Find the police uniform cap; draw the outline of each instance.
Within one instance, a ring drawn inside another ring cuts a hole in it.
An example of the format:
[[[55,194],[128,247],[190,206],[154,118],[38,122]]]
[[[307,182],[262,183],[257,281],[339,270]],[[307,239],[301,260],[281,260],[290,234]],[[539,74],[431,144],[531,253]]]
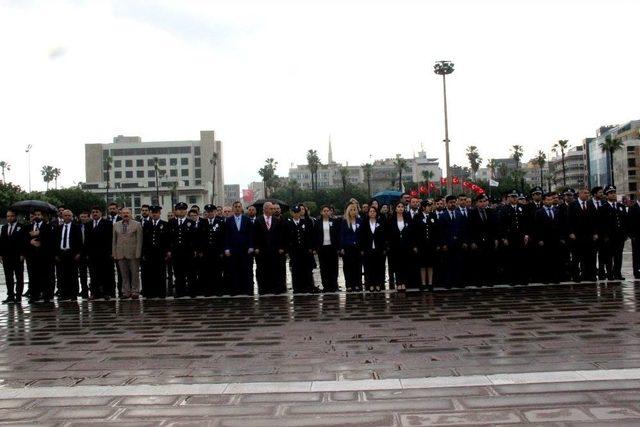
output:
[[[151,212],[156,213],[161,211],[162,209],[162,207],[158,205],[153,205],[149,208]]]
[[[524,194],[521,193],[518,195],[518,199],[526,200],[526,196],[525,198]]]
[[[180,202],[175,205],[175,210],[186,210],[188,206],[187,205],[187,204],[183,202]]]
[[[532,195],[537,193],[539,194],[543,194],[543,191],[541,187],[539,186],[535,186],[530,190],[530,194]]]
[[[567,188],[564,193],[564,195],[575,195],[576,193],[574,189],[572,188]]]
[[[607,185],[604,189],[604,193],[607,194],[611,192],[613,192],[617,191],[616,186],[612,185]]]
[[[299,205],[295,205],[291,207],[292,214],[293,213],[298,213],[302,210],[301,209]]]
[[[212,212],[217,210],[217,207],[215,205],[211,204],[208,204],[204,206],[204,210],[207,212]]]
[[[510,190],[507,194],[507,196],[519,197],[517,196],[519,195],[517,190],[515,189]]]

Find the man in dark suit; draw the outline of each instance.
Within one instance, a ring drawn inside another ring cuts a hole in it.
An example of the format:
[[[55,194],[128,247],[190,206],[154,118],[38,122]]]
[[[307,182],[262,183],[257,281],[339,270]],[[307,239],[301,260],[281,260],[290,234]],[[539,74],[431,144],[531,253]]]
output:
[[[526,251],[529,241],[529,222],[524,207],[518,203],[518,194],[517,190],[511,190],[507,196],[507,203],[501,208],[499,216],[499,223],[502,247],[502,261],[508,281],[512,284],[517,284],[524,285],[528,283],[528,270],[526,260]]]
[[[119,208],[117,203],[112,202],[107,205],[107,220],[111,221],[112,227],[117,222],[122,220],[122,218],[119,214]],[[122,276],[120,270],[119,270],[117,261],[113,260],[112,262],[117,274],[114,276],[114,287],[112,285],[113,293],[110,297],[115,297],[115,289],[117,288],[118,297],[122,297]],[[117,284],[115,279],[117,276]]]
[[[595,246],[598,262],[597,275],[599,280],[603,280],[606,278],[604,249],[604,242],[602,236],[599,236]],[[605,202],[603,187],[600,186],[596,186],[591,189],[591,193],[592,199],[588,202],[594,207],[599,217],[599,212],[600,208]]]
[[[314,261],[313,250],[313,223],[311,220],[301,216],[301,206],[294,205],[291,209],[292,217],[287,220],[286,225],[286,235],[285,240],[289,257],[290,268],[292,277],[292,288],[294,293],[310,293],[315,291],[313,276]]]
[[[193,237],[193,243],[194,257],[192,261],[191,272],[193,279],[192,295],[202,295],[203,291],[202,272],[204,265],[203,266],[204,247],[206,236],[206,227],[207,221],[199,216],[199,208],[197,205],[193,205],[189,212],[188,216],[194,224]]]
[[[27,258],[27,266],[29,278],[29,303],[34,303],[40,301],[49,302],[53,297],[55,282],[55,271],[53,259],[54,245],[54,238],[52,226],[44,220],[43,212],[36,209],[33,213],[33,222],[29,227],[27,248],[26,252]]]
[[[201,281],[202,290],[205,296],[222,295],[224,291],[222,279],[223,265],[223,258],[225,239],[225,222],[223,218],[217,215],[217,207],[212,204],[207,204],[204,208],[206,215],[201,228],[202,238],[202,258]]]
[[[598,235],[597,231],[598,219],[598,213],[594,204],[590,202],[589,197],[590,193],[588,188],[582,188],[578,194],[578,199],[571,204],[568,209],[568,240],[573,248],[572,269],[574,282],[582,280],[591,281],[596,281],[596,246],[598,242]]]
[[[225,264],[224,279],[225,285],[232,295],[253,295],[253,272],[251,268],[251,257],[254,252],[253,235],[253,227],[248,217],[243,214],[243,208],[241,202],[237,201],[233,203],[233,214],[226,219],[225,226]]]
[[[80,214],[78,223],[81,233],[82,238],[81,241],[82,245],[81,254],[78,264],[78,271],[80,282],[80,296],[84,299],[89,297],[89,290],[88,281],[89,277],[86,250],[88,230],[88,225],[91,220],[89,211],[84,210]]]
[[[635,196],[635,202],[628,208],[628,227],[629,237],[631,238],[632,252],[632,265],[634,277],[636,279],[640,279],[640,190],[637,190]]]
[[[612,185],[607,185],[604,190],[606,200],[599,209],[599,231],[598,235],[603,239],[603,252],[607,277],[610,280],[624,280],[621,273],[622,261],[622,255],[625,242],[627,238],[627,215],[625,207],[621,204],[617,202],[617,196],[616,187]]]
[[[108,300],[115,293],[114,278],[114,272],[112,256],[112,246],[113,226],[110,220],[103,218],[102,208],[98,206],[94,206],[91,210],[91,221],[85,226],[85,254],[87,258],[90,278],[90,299],[92,300],[104,298]]]
[[[82,251],[82,238],[80,226],[73,222],[73,213],[67,209],[63,213],[63,222],[54,229],[54,248],[56,267],[59,272],[58,295],[58,299],[62,301],[76,299],[78,295],[78,264]]]
[[[457,206],[457,196],[450,195],[445,198],[446,208],[440,216],[440,220],[438,224],[438,230],[439,246],[444,256],[443,273],[444,284],[448,287],[457,286],[464,286],[462,272],[466,268],[462,265],[468,249],[467,220]]]
[[[321,218],[315,222],[315,232],[314,247],[319,259],[321,280],[324,292],[338,292],[338,267],[340,244],[340,225],[339,221],[331,216],[331,208],[327,205],[321,206]]]
[[[256,276],[259,292],[261,294],[282,293],[286,292],[286,268],[283,272],[282,267],[283,257],[286,261],[286,252],[285,229],[280,219],[274,216],[274,205],[267,201],[263,206],[263,215],[258,217],[254,225],[254,236],[253,240],[255,251],[257,268],[256,272]]]
[[[562,222],[562,218],[559,214],[558,209],[553,206],[553,194],[547,193],[543,199],[543,206],[535,211],[533,223],[531,229],[532,247],[535,248],[533,262],[537,270],[535,278],[543,283],[558,283],[560,279],[562,265],[559,257]]]
[[[195,255],[196,239],[196,227],[193,221],[186,217],[187,211],[187,204],[180,202],[175,205],[174,213],[175,217],[168,222],[168,230],[167,235],[168,249],[167,256],[171,260],[175,277],[175,294],[176,298],[188,296],[195,297],[195,277],[193,269],[193,260]]]
[[[16,213],[9,209],[6,214],[7,224],[4,225],[0,231],[0,257],[4,272],[7,289],[7,298],[1,302],[4,304],[11,303],[21,303],[21,301],[24,285],[24,265],[27,240],[27,229],[18,223]]]
[[[142,265],[146,273],[141,275],[142,283],[142,292],[145,298],[165,298],[167,293],[167,277],[166,273],[167,239],[168,223],[160,218],[162,208],[159,206],[150,206],[150,216],[143,226]]]
[[[496,280],[495,276],[497,271],[496,264],[497,237],[495,228],[497,219],[494,210],[489,208],[489,200],[485,194],[481,194],[476,197],[475,204],[475,209],[470,210],[469,217],[470,251],[470,256],[469,269],[473,272],[470,276],[471,283],[482,286],[490,285]]]

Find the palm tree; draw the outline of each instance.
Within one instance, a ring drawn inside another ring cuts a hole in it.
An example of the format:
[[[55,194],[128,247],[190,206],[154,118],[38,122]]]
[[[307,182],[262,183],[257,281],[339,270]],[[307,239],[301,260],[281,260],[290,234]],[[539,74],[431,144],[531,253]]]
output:
[[[54,181],[55,189],[59,188],[58,187],[57,184],[57,180],[58,178],[61,174],[61,169],[59,168],[53,168],[52,173]]]
[[[277,186],[278,182],[278,177],[276,173],[278,162],[271,158],[265,159],[265,165],[259,169],[258,174],[261,176],[264,183],[265,191],[265,197],[269,197],[271,190],[275,190]]]
[[[321,165],[320,159],[318,155],[316,150],[309,149],[307,153],[307,158],[308,166],[311,176],[311,189],[315,191],[318,189],[318,170]]]
[[[474,182],[476,179],[476,175],[482,161],[482,159],[479,154],[478,150],[476,146],[468,146],[466,152],[466,154],[469,161],[471,172],[472,170],[472,178]]]
[[[339,171],[341,178],[343,190],[344,194],[346,191],[348,181],[348,177],[350,173],[349,167],[343,166],[341,167],[340,167]]]
[[[112,167],[113,162],[113,158],[110,155],[106,155],[108,156],[104,159],[103,169],[104,168],[106,175],[106,198],[107,204],[109,201],[110,178],[110,171]]]
[[[552,173],[548,172],[544,174],[544,177],[547,183],[548,192],[551,192],[551,187],[554,176]]]
[[[5,183],[6,183],[5,172],[11,170],[10,164],[5,161],[0,161],[0,166],[2,177],[2,182]]]
[[[614,161],[613,156],[616,151],[620,150],[623,146],[623,142],[618,138],[612,138],[610,134],[605,137],[605,141],[600,143],[599,146],[602,152],[608,153],[609,158],[610,180],[611,178],[610,184],[614,186]]]
[[[535,165],[538,166],[540,175],[540,185],[542,188],[543,184],[543,169],[546,163],[546,154],[541,150],[539,150],[537,156],[533,159],[532,160]]]
[[[403,172],[408,170],[408,165],[407,161],[400,156],[400,154],[397,154],[396,157],[394,164],[398,173],[398,189],[399,191],[403,191],[402,189],[403,185],[402,180],[402,176]]]
[[[565,154],[568,149],[568,140],[560,140],[552,146],[552,151],[557,155],[560,151],[562,165],[563,181],[563,185],[566,189],[566,177],[565,158]]]
[[[369,163],[368,163],[361,165],[364,175],[367,186],[368,192],[368,196],[371,197],[371,180],[373,169],[373,165]]]
[[[48,165],[44,165],[41,170],[41,174],[45,183],[46,183],[46,188],[48,192],[49,189],[49,184],[54,178],[53,170],[54,168],[53,167]]]
[[[434,176],[434,172],[430,170],[422,170],[421,174],[425,182],[425,184],[427,188],[427,191],[430,195],[431,190],[430,189],[429,183],[430,183]]]
[[[292,179],[288,181],[287,185],[287,189],[290,191],[291,195],[291,203],[295,202],[295,197],[296,193],[300,188],[299,184],[298,184],[297,180],[293,179]]]
[[[514,173],[514,176],[520,176],[520,172],[521,160],[523,156],[523,149],[521,145],[513,145],[511,149],[512,157],[515,160],[516,164],[516,171],[519,173]],[[524,176],[523,173],[520,179],[521,183],[521,190],[523,189],[524,185],[523,178]]]
[[[218,157],[218,153],[217,152],[213,152],[210,161],[211,166],[212,164],[212,181],[211,179],[212,186],[211,203],[214,204],[215,196],[215,187],[216,169]]]

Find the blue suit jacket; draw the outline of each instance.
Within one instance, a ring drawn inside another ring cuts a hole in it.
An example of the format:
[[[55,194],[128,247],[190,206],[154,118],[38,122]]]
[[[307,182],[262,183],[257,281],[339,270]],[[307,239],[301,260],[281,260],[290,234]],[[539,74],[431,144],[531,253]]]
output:
[[[240,230],[238,230],[236,225],[235,216],[232,216],[226,219],[225,227],[226,231],[225,242],[225,250],[228,250],[232,253],[241,253],[246,254],[249,248],[253,248],[253,225],[250,220],[246,215],[242,215],[241,220]]]

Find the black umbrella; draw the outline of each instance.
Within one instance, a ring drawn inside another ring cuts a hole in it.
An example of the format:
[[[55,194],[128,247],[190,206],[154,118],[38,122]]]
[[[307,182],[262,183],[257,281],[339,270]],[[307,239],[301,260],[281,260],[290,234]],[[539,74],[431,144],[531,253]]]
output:
[[[47,202],[39,200],[25,200],[14,203],[10,208],[12,210],[21,213],[30,213],[37,209],[37,210],[41,210],[46,213],[57,213],[57,208],[53,205]]]
[[[272,198],[267,198],[265,199],[261,199],[257,200],[253,203],[251,205],[255,206],[257,210],[262,211],[262,208],[265,202],[270,202],[276,204],[276,203],[280,205],[282,212],[285,212],[289,210],[289,205],[285,202],[281,200]]]

